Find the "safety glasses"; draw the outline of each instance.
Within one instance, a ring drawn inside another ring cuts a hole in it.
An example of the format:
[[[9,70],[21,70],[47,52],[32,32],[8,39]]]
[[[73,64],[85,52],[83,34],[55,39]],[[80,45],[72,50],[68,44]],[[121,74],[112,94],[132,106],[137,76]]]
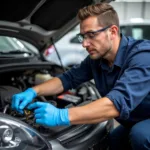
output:
[[[111,27],[113,25],[109,25],[109,26],[103,28],[95,31],[90,31],[83,34],[79,33],[78,35],[77,33],[77,37],[80,43],[81,43],[85,40],[83,39],[93,39],[97,34],[98,33],[102,32]]]

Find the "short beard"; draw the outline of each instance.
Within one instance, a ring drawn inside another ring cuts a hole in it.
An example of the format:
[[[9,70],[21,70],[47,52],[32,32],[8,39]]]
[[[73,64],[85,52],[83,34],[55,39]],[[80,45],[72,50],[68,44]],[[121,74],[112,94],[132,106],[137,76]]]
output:
[[[101,58],[105,58],[105,56],[112,50],[111,46],[101,57]]]
[[[109,49],[107,49],[107,50],[103,55],[95,57],[90,56],[91,59],[96,59],[94,60],[101,59],[105,59],[106,55],[112,50],[112,44],[110,40],[109,41],[108,36],[107,34],[107,39],[109,42]]]
[[[100,56],[94,57],[90,55],[90,58],[94,60],[103,59],[105,59],[105,56],[112,50],[111,46],[104,54]]]

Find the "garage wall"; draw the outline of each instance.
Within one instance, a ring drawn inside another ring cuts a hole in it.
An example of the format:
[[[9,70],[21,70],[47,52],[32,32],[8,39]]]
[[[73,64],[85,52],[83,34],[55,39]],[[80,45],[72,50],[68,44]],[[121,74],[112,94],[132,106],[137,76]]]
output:
[[[115,8],[118,13],[120,19],[123,20],[127,20],[131,18],[140,18],[149,19],[150,21],[150,16],[149,12],[150,8],[150,2],[111,2],[110,4]]]

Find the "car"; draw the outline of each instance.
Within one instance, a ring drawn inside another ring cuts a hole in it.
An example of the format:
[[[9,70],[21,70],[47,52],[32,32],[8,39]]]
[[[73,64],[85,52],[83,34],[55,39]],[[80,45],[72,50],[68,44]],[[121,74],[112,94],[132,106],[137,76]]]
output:
[[[88,55],[88,53],[85,48],[83,48],[76,35],[80,32],[79,25],[78,25],[66,34],[58,41],[52,46],[47,49],[46,49],[44,54],[46,59],[49,61],[55,62],[55,63],[59,65],[63,65],[65,67],[71,67],[75,65],[80,64]],[[77,60],[78,57],[78,62]]]
[[[83,0],[65,1],[55,0],[51,1],[49,0],[15,1],[6,1],[1,2],[0,27],[0,102],[0,149],[3,150],[78,150],[106,150],[108,147],[108,135],[113,127],[113,120],[109,120],[95,124],[88,124],[64,126],[52,127],[48,127],[36,124],[35,121],[33,111],[29,110],[25,107],[23,115],[11,109],[11,99],[14,94],[21,92],[30,87],[40,84],[64,72],[67,68],[60,66],[55,63],[47,61],[44,56],[45,50],[54,46],[57,41],[62,38],[65,33],[78,24],[76,17],[77,10],[80,8],[95,2],[100,2],[100,0]],[[59,108],[67,108],[85,105],[101,97],[96,88],[94,83],[90,81],[85,83],[84,83],[75,89],[72,89],[64,93],[58,95],[46,96],[40,96],[32,101],[40,101],[50,103]]]
[[[142,39],[146,39],[150,40],[150,33],[149,35],[150,29],[150,21],[142,18],[132,18],[129,20],[122,20],[120,23],[120,29],[123,34],[127,36],[130,36],[134,38],[139,40]]]

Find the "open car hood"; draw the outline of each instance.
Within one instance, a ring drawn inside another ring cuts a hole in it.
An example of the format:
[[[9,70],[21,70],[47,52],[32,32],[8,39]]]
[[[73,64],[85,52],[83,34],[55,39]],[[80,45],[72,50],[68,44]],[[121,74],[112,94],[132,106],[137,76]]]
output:
[[[47,47],[51,44],[59,39],[68,31],[74,26],[78,23],[76,17],[76,15],[79,9],[83,7],[93,3],[104,2],[109,2],[112,0],[20,0],[12,0],[14,1],[6,0],[1,0],[0,11],[1,9],[0,18],[0,35],[10,36],[14,37],[30,42],[40,50],[41,50]]]

